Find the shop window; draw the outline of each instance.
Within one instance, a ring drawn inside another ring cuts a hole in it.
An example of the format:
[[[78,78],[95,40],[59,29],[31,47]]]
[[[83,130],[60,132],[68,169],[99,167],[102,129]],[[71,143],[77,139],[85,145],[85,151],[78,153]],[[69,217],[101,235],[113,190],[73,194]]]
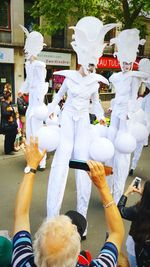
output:
[[[62,30],[57,31],[57,33],[56,34],[52,36],[52,44],[51,42],[52,47],[57,48],[64,48],[64,45],[65,41],[64,43],[65,39],[65,33],[64,29]]]
[[[0,1],[0,30],[2,30],[6,31],[10,30],[11,27],[10,22],[10,0],[6,0],[4,1]]]
[[[39,17],[35,18],[34,19],[31,15],[31,9],[35,1],[36,0],[25,0],[24,3],[24,19],[25,25],[24,23],[25,27],[29,30],[30,33],[33,29],[33,27],[35,24],[39,25],[40,21]]]

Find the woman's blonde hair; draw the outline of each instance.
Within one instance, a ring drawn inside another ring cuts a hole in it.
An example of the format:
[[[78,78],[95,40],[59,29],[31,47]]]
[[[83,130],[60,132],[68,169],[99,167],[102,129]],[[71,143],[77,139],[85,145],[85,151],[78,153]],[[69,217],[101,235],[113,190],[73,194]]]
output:
[[[73,225],[69,217],[61,215],[54,218],[50,219],[44,221],[35,235],[35,240],[33,245],[34,251],[34,260],[37,267],[66,267],[75,266],[77,261],[78,256],[80,251],[80,237],[77,231],[77,226]]]
[[[120,251],[118,258],[118,262],[117,267],[130,267],[130,265],[127,257],[121,252]]]

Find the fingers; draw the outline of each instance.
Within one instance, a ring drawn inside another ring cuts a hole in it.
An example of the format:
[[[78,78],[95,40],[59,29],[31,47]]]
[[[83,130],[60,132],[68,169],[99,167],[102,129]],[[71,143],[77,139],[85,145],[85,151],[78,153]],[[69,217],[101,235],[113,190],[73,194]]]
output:
[[[34,145],[34,140],[33,136],[30,136],[30,147],[32,147],[33,149]]]
[[[103,164],[100,162],[89,160],[88,159],[87,163],[90,169],[90,172],[96,171],[95,172],[99,171],[101,174],[105,174],[105,172]]]
[[[46,149],[42,151],[42,157],[43,155],[43,158],[46,153],[47,152]]]
[[[38,137],[35,137],[34,147],[35,146],[38,150]]]

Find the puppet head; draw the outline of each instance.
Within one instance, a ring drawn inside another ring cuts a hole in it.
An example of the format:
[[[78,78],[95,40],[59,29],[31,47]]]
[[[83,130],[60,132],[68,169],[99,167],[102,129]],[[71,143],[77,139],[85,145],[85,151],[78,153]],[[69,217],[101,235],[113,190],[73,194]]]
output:
[[[32,56],[37,57],[37,56],[42,50],[44,45],[47,45],[43,42],[44,40],[42,34],[36,31],[33,31],[29,33],[29,32],[24,26],[20,25],[20,26],[25,33],[26,35],[26,39],[24,48],[26,57],[28,59],[30,59]]]
[[[78,60],[78,64],[82,65],[86,74],[87,74],[91,71],[89,69],[92,64],[96,67],[100,56],[101,57],[102,56],[104,48],[107,44],[104,44],[104,38],[106,33],[110,30],[116,26],[116,24],[115,23],[104,25],[103,24],[98,18],[90,16],[86,16],[88,17],[84,17],[78,21],[75,27],[71,27],[69,28],[74,30],[74,33],[72,37],[75,40],[71,42],[71,44],[74,50],[77,54]]]
[[[137,55],[139,45],[143,45],[145,44],[145,40],[144,39],[140,40],[139,33],[140,33],[139,30],[135,29],[126,29],[119,33],[119,34],[116,38],[112,38],[110,41],[110,44],[116,44],[117,48],[117,52],[114,53],[114,56],[117,56],[118,60],[119,60],[122,71],[127,71],[131,69],[132,69],[133,63],[135,62]]]

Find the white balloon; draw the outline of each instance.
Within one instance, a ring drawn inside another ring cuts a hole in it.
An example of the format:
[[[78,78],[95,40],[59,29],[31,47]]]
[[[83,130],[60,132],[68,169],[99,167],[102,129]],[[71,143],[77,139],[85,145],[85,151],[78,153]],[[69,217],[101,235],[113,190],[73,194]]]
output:
[[[114,147],[111,141],[104,137],[100,138],[95,138],[95,140],[91,143],[89,151],[91,159],[96,160],[94,161],[105,162],[107,160],[111,159],[113,157],[114,153]]]
[[[136,122],[130,126],[130,130],[131,136],[132,134],[135,138],[137,142],[141,142],[145,140],[148,136],[148,131],[146,127],[142,124],[138,122]]]
[[[135,113],[133,113],[132,119],[137,122],[140,123],[144,124],[145,120],[146,122],[146,117],[145,113],[142,109],[138,109]]]
[[[130,133],[124,132],[126,133],[118,133],[116,138],[115,141],[115,148],[121,153],[125,154],[129,154],[133,152],[135,150],[136,146],[136,140]]]
[[[43,120],[42,121],[46,120],[46,119],[48,116],[48,107],[44,104],[43,104],[39,106],[34,108],[34,117],[39,120]]]
[[[56,150],[57,147],[59,143],[60,135],[60,128],[57,126],[45,126],[41,127],[37,133],[38,140],[39,146],[39,148],[43,150],[44,149],[46,149],[48,153],[49,152]]]

